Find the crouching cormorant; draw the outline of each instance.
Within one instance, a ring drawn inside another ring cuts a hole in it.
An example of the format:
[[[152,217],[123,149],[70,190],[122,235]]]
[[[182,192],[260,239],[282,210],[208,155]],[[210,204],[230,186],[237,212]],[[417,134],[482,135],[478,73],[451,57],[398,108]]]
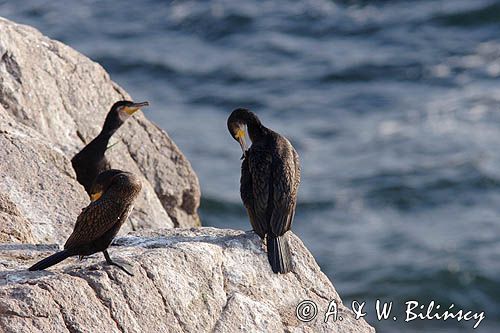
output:
[[[73,231],[64,246],[64,250],[56,253],[40,261],[29,268],[30,271],[42,270],[54,265],[71,256],[77,255],[81,258],[102,251],[108,264],[115,265],[130,275],[132,275],[127,269],[111,260],[109,255],[107,249],[123,224],[127,219],[133,208],[133,204],[141,189],[141,184],[139,179],[131,173],[113,169],[110,169],[98,175],[90,191],[92,202],[85,208],[82,211],[78,217]]]
[[[243,152],[241,174],[240,194],[245,207],[246,207],[253,230],[262,238],[266,237],[268,258],[274,273],[288,273],[292,268],[291,255],[285,233],[290,230],[294,215],[298,188],[300,181],[300,171],[299,158],[297,153],[289,141],[281,135],[265,127],[254,113],[246,109],[238,108],[232,112],[227,122],[228,129],[233,138],[239,142]],[[245,125],[252,144],[248,151],[245,142]]]
[[[105,157],[105,152],[111,137],[126,120],[133,114],[142,107],[150,105],[148,102],[135,103],[130,101],[119,101],[114,103],[106,117],[103,127],[100,133],[78,153],[73,157],[71,161],[77,177],[77,181],[84,186],[86,192],[90,195],[91,187],[96,177],[102,172],[111,168]]]

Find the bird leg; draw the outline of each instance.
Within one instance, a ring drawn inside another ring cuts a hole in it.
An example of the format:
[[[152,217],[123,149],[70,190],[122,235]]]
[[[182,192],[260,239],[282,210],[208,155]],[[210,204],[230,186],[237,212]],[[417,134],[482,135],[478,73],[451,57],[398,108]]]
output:
[[[107,250],[104,250],[103,253],[107,263],[110,265],[113,265],[119,268],[129,275],[132,276],[134,276],[131,272],[121,265],[115,262],[111,259]]]

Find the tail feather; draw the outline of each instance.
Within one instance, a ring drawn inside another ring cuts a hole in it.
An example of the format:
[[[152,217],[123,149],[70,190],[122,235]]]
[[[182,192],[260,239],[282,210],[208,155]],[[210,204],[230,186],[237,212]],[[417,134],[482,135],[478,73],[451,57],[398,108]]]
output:
[[[291,255],[287,240],[286,235],[278,236],[267,234],[267,243],[268,259],[272,269],[274,273],[280,273],[282,274],[290,272],[292,268],[292,262]]]
[[[71,256],[72,256],[72,253],[67,250],[63,250],[52,255],[38,262],[29,268],[29,271],[36,271],[45,269],[58,263],[62,261]]]

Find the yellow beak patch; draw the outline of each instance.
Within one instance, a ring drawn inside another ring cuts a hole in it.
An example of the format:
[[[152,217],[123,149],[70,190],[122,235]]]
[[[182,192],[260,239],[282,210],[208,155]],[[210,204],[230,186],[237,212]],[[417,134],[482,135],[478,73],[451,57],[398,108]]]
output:
[[[125,105],[124,110],[127,114],[131,115],[140,109],[137,107],[128,107],[126,106]]]
[[[91,195],[90,197],[92,203],[93,202],[97,200],[102,196],[102,192],[97,192],[92,194]]]
[[[241,129],[238,129],[236,133],[236,137],[237,139],[244,138],[245,136],[245,132],[244,130],[240,128]]]

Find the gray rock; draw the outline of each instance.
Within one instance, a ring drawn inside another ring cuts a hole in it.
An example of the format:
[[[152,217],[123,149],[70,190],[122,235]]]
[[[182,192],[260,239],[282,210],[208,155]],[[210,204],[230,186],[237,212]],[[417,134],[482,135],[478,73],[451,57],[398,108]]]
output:
[[[88,198],[82,186],[76,182],[71,164],[61,151],[55,148],[42,136],[35,131],[13,120],[0,105],[0,242],[22,242],[27,243],[42,242],[56,242],[63,243],[72,231],[77,216],[81,209],[88,204]]]
[[[132,265],[134,276],[129,276],[115,267],[106,265],[100,253],[81,261],[71,258],[42,272],[29,272],[25,270],[29,265],[53,252],[54,248],[15,244],[0,245],[0,331],[7,332],[239,332],[375,332],[363,319],[356,320],[352,312],[342,304],[337,292],[299,239],[293,235],[289,236],[294,262],[294,272],[284,275],[272,273],[260,240],[254,233],[210,228],[195,228],[135,232],[118,239],[110,249],[111,256],[116,260],[125,261]],[[305,299],[314,301],[318,307],[318,317],[307,324],[296,319],[295,310],[298,303]],[[331,300],[337,301],[342,320],[323,322],[323,314]]]
[[[30,191],[39,191],[30,187],[35,181],[17,180],[26,183],[19,187],[19,194],[4,190],[10,187],[10,172],[3,171],[9,177],[0,179],[2,201],[9,201],[23,214],[17,215],[0,211],[0,220],[7,214],[20,217],[23,225],[40,223],[56,233],[51,239],[48,234],[41,238],[37,232],[18,237],[37,241],[48,240],[53,242],[62,240],[61,231],[66,237],[68,228],[58,229],[63,224],[60,220],[52,221],[52,215],[26,216],[45,209],[41,204],[47,204],[54,210],[70,209],[70,212],[53,214],[73,215],[86,205],[85,194],[77,189],[79,185],[73,181],[74,175],[68,160],[99,132],[109,108],[117,100],[132,99],[124,90],[111,80],[102,67],[64,44],[47,38],[35,29],[0,18],[0,103],[1,125],[16,130],[13,146],[23,143],[18,154],[25,156],[23,161],[46,161],[45,168],[31,175],[38,178],[39,186],[48,191],[44,201],[28,203],[31,207],[22,207],[24,203],[19,200],[30,195]],[[167,134],[145,118],[140,111],[123,125],[111,140],[116,144],[106,153],[113,167],[139,174],[143,182],[143,190],[128,224],[128,229],[150,228],[199,225],[198,210],[200,194],[198,180],[189,163]],[[65,196],[79,196],[66,199],[69,205],[65,206],[51,200],[60,200],[61,196],[47,196],[68,187],[72,189]],[[60,189],[50,188],[57,183],[51,183],[49,179],[62,174],[65,184]],[[12,158],[5,154],[0,154],[0,166],[12,163]],[[75,219],[67,219],[63,222],[72,227]],[[23,165],[19,163],[17,173],[23,173]],[[35,172],[36,164],[29,171]],[[15,171],[13,167],[7,166],[10,171]]]

